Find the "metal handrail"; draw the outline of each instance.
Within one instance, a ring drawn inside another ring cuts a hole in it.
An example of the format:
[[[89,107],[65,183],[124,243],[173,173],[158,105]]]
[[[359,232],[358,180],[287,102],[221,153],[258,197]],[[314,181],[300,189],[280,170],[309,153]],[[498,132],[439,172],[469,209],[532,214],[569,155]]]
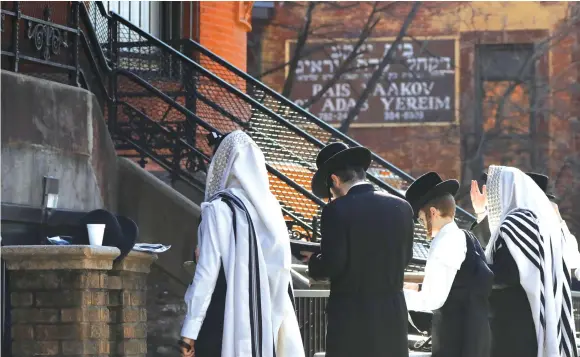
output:
[[[122,69],[111,69],[101,47],[97,45],[99,42],[89,17],[89,13],[84,2],[81,7],[83,19],[89,19],[85,25],[92,41],[96,44],[97,55],[100,59],[103,70],[110,74],[115,73],[119,75],[124,76],[148,91],[153,93],[169,105],[182,113],[187,118],[194,121],[198,125],[209,131],[213,131],[219,133],[217,129],[202,120],[194,113],[177,103],[175,101],[140,77],[129,71]],[[267,164],[268,171],[294,189],[314,202],[319,205],[324,204],[321,200],[274,168]],[[155,157],[156,155],[142,148],[128,138],[124,138],[132,147],[140,153],[149,157],[162,167],[169,171],[173,171],[165,163]],[[299,217],[283,207],[282,208],[283,214],[291,218],[296,224],[304,229],[312,231],[313,227]],[[117,104],[126,106],[150,121],[160,126],[160,129],[169,130],[152,120],[139,110],[128,103],[118,101]],[[209,158],[184,140],[180,140],[181,144],[193,151],[197,156],[208,162]],[[110,20],[115,21],[113,17],[107,14],[102,2],[96,2],[99,12],[105,17]],[[185,178],[181,173],[178,173],[182,180],[190,184],[194,184],[189,178]],[[101,79],[101,80],[100,85],[107,95],[107,99],[111,99]],[[96,61],[90,52],[91,64],[96,67]],[[88,47],[89,42],[84,37],[84,44]]]
[[[126,19],[112,11],[107,17],[109,29],[112,29],[114,38],[109,37],[110,57],[106,62],[113,66],[118,51],[124,45],[115,41],[117,31],[121,25],[142,38],[142,43],[156,48],[164,56],[169,56],[174,59],[179,66],[189,71],[193,71],[204,77],[211,83],[227,92],[244,105],[248,105],[258,112],[314,147],[322,148],[327,140],[310,134],[303,126],[285,118],[283,113],[278,113],[276,109],[271,109],[255,98],[223,79],[207,68],[181,52],[141,29]],[[252,77],[236,68],[218,56],[194,42],[189,41],[195,48],[224,67],[248,82],[247,84],[279,101],[288,110],[294,110],[296,114],[304,116],[305,123],[312,124],[322,129],[327,133],[352,145],[360,144],[314,116]],[[208,130],[219,132],[213,128],[205,121],[170,97],[164,92],[157,89],[133,71],[122,69],[114,69],[114,76],[121,75],[140,81],[140,85],[185,116],[186,120],[190,121]],[[289,186],[303,197],[320,207],[324,207],[326,203],[307,189],[271,166],[267,165],[269,172]],[[374,163],[399,176],[399,180],[415,181],[412,177],[373,153]],[[370,181],[379,187],[399,197],[404,196],[399,191],[378,177],[369,173],[368,177]],[[296,215],[288,211],[288,215],[300,226],[308,231],[312,231],[313,227]],[[226,108],[222,108],[224,112],[218,111],[223,115],[236,123],[239,116]],[[103,52],[105,43],[97,42],[99,49],[99,57],[105,57]],[[313,172],[314,167],[305,162],[298,164]],[[458,213],[473,218],[470,214],[459,208]],[[212,99],[199,97],[197,98],[206,104]],[[99,11],[103,14],[104,8],[99,2],[98,7]],[[457,217],[461,220],[467,217]]]
[[[227,91],[234,94],[239,98],[249,104],[256,107],[261,111],[287,128],[292,130],[296,134],[310,143],[322,148],[326,144],[287,120],[237,88],[214,74],[199,64],[154,36],[144,31],[121,16],[113,12],[110,15],[116,20],[137,33],[141,36],[153,42],[157,46],[168,52],[192,66],[198,71],[209,78]],[[378,180],[374,180],[373,176],[372,180],[390,193],[402,197],[401,193],[384,181]],[[322,202],[322,206],[326,205]]]
[[[238,76],[254,85],[281,102],[288,106],[293,110],[306,117],[311,121],[331,133],[336,137],[346,142],[352,146],[362,146],[360,143],[320,119],[269,87],[265,84],[237,68],[216,54],[194,41],[188,38],[187,42],[189,45],[194,46],[196,50],[209,57],[213,60],[234,73]],[[374,153],[371,153],[372,159],[398,175],[412,182],[414,178],[393,164],[387,161]]]
[[[239,69],[228,62],[218,55],[212,52],[195,41],[187,38],[186,43],[191,46],[204,55],[208,57],[241,78],[249,82],[254,86],[258,88],[298,113],[306,117],[312,122],[332,134],[332,136],[346,142],[352,146],[362,146],[360,143],[320,119],[269,87],[265,84]],[[414,183],[414,178],[393,164],[387,161],[373,152],[371,152],[372,160],[404,179]],[[404,195],[385,182],[367,172],[367,178],[372,182],[394,195],[404,198]],[[458,206],[457,210],[471,219],[476,219],[471,214]]]

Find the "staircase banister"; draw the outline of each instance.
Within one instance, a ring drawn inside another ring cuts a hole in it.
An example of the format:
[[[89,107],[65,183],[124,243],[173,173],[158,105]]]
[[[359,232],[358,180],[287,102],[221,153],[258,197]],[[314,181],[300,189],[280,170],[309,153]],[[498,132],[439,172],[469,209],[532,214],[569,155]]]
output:
[[[320,119],[269,87],[265,84],[239,69],[216,54],[205,48],[195,41],[188,39],[186,43],[195,47],[196,50],[209,57],[216,62],[234,73],[243,79],[250,82],[278,100],[284,103],[299,113],[307,117],[316,124],[330,132],[338,138],[354,146],[362,146],[361,144]],[[373,160],[399,176],[411,182],[415,182],[414,178],[399,168],[373,152],[371,152]],[[396,189],[379,179],[370,174],[366,174],[370,181],[384,188],[391,193],[404,199],[404,195]],[[456,209],[470,218],[475,219],[470,213],[459,207]]]
[[[132,72],[124,69],[115,69],[115,72],[122,75],[127,77],[160,97],[166,103],[173,106],[180,112],[188,118],[192,118],[194,121],[205,129],[210,132],[215,132],[221,135],[223,134],[218,130],[211,125],[204,121],[195,114],[175,101],[164,93],[143,79]]]
[[[199,71],[217,83],[230,92],[235,94],[241,99],[249,104],[257,107],[263,112],[267,114],[281,124],[291,129],[297,134],[311,143],[319,147],[324,147],[325,143],[316,138],[271,110],[227,82],[212,73],[191,59],[162,41],[147,33],[118,14],[111,12],[112,17],[119,21],[124,25],[130,28],[137,33],[153,42],[158,46],[164,49],[192,65]],[[379,186],[392,193],[399,192],[385,181],[379,181]],[[375,154],[373,154],[379,161],[388,164],[384,159],[380,158]],[[361,146],[350,138],[349,140],[359,146]],[[409,175],[405,174],[413,181],[415,181]],[[332,128],[337,132],[336,129]]]
[[[101,1],[94,1],[94,2],[97,6],[98,10],[99,9],[100,14],[107,18],[112,18],[104,6],[103,2]]]
[[[135,74],[125,69],[117,69],[116,72],[124,76],[130,77],[130,79],[156,94],[163,100],[179,111],[187,117],[191,117],[198,124],[211,132],[215,132],[221,135],[224,134],[206,122],[202,120],[194,113],[174,101],[164,93],[159,90]],[[297,190],[302,194],[315,203],[319,205],[324,205],[324,202],[319,198],[301,186],[292,182],[291,187]],[[267,169],[277,177],[286,183],[289,184],[288,178],[277,170],[268,164],[266,164]]]
[[[182,138],[178,137],[176,132],[164,126],[160,125],[157,121],[153,120],[140,110],[131,104],[127,102],[123,101],[119,101],[118,104],[125,106],[132,110],[136,113],[143,119],[147,121],[156,126],[159,130],[167,135],[175,135],[175,138],[179,140],[180,143],[189,149],[195,152],[199,156],[208,162],[212,160],[206,155],[202,152],[193,146]]]
[[[194,41],[188,38],[187,43],[194,46],[198,51],[214,60],[243,79],[251,82],[265,92],[287,105],[300,114],[307,117],[316,124],[328,131],[332,132],[334,136],[346,142],[352,146],[362,146],[360,143],[320,119],[271,88],[262,82],[256,79],[250,75],[242,71],[216,54]],[[411,176],[393,164],[372,152],[372,159],[403,178],[413,182],[415,179]]]
[[[81,10],[81,17],[85,22],[86,20],[85,27],[87,30],[90,40],[97,45],[95,45],[97,53],[102,64],[109,72],[113,69],[109,65],[107,60],[102,49],[99,45],[99,41],[97,36],[92,21],[91,23],[90,15],[87,8],[85,3],[81,2],[80,6]],[[106,13],[104,6],[101,1],[96,1],[97,6],[102,15],[108,19],[112,19],[110,15]]]
[[[123,24],[144,37],[155,43],[156,46],[160,47],[195,67],[195,69],[212,80],[231,93],[233,93],[245,102],[260,109],[263,113],[267,114],[281,124],[293,130],[297,134],[311,143],[322,148],[325,144],[321,141],[285,119],[246,94],[241,91],[236,87],[212,73],[199,64],[162,41],[147,33],[121,16],[111,11],[112,16]]]
[[[80,36],[82,40],[83,46],[88,53],[85,53],[89,59],[89,63],[95,73],[99,73],[98,66],[96,60],[93,55],[89,45],[90,42],[86,39],[86,36],[82,29],[80,31]],[[105,85],[103,82],[103,78],[99,75],[94,75],[98,80],[99,86],[106,96],[106,99],[110,101],[112,98],[110,97]],[[110,67],[109,69],[107,65],[106,71],[110,71]]]

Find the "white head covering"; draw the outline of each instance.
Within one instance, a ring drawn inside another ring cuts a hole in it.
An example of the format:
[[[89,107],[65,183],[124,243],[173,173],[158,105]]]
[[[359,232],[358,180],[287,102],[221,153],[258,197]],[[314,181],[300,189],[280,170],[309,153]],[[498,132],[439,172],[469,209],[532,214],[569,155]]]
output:
[[[514,209],[526,209],[535,213],[537,217],[541,217],[542,223],[552,226],[554,232],[560,232],[560,226],[559,221],[549,200],[545,194],[533,180],[526,174],[516,168],[510,167],[492,165],[489,169],[487,186],[488,198],[488,209],[489,215],[488,217],[492,241],[497,237],[500,224]]]
[[[238,130],[227,135],[220,144],[212,160],[208,171],[206,183],[205,200],[209,201],[211,197],[221,191],[232,188],[238,188],[242,190],[245,196],[250,202],[270,234],[258,237],[262,248],[270,257],[279,259],[280,268],[290,270],[291,256],[289,244],[289,236],[279,202],[270,191],[269,182],[264,155],[255,142],[244,132]]]
[[[529,176],[516,168],[492,165],[489,170],[487,186],[488,216],[491,238],[486,248],[486,256],[488,263],[492,263],[500,228],[505,219],[514,211],[524,209],[532,212],[537,218],[543,256],[538,259],[541,267],[539,271],[510,239],[504,240],[518,267],[521,284],[527,295],[535,322],[539,346],[538,357],[567,356],[576,356],[574,336],[574,321],[572,315],[572,309],[565,300],[571,301],[569,282],[563,260],[563,254],[565,247],[565,237],[562,231],[559,220],[547,196]],[[545,308],[544,314],[546,326],[545,331],[539,327],[540,311]],[[574,351],[569,354],[562,353],[560,346],[563,340]],[[521,238],[525,240],[525,235],[512,226],[506,227]],[[571,335],[566,334],[565,327],[572,331]],[[541,296],[545,301],[544,308],[541,303]]]

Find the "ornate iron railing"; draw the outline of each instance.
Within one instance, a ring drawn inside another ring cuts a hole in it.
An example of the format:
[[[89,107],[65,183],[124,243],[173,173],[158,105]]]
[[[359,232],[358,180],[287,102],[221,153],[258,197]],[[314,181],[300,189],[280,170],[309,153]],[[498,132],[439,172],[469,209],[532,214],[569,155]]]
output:
[[[80,6],[77,2],[71,7],[64,6],[58,13],[58,18],[53,18],[54,7],[45,2],[26,3],[14,2],[2,2],[1,16],[2,44],[2,68],[16,72],[24,72],[54,81],[75,85],[80,85],[82,71],[79,64],[79,54],[80,32],[78,11]]]
[[[352,146],[360,144],[333,128],[193,41],[182,41],[166,44],[114,13],[107,13],[101,2],[73,2],[67,23],[69,27],[42,22],[48,34],[55,34],[54,29],[69,32],[65,58],[52,67],[62,68],[65,74],[59,81],[84,87],[97,94],[120,154],[134,158],[149,169],[167,170],[173,180],[179,179],[202,190],[204,179],[203,173],[212,157],[206,134],[210,131],[227,132],[242,128],[257,142],[266,157],[272,190],[282,204],[285,215],[293,229],[293,236],[316,241],[320,212],[324,202],[310,192],[310,180],[315,169],[315,158],[318,150],[331,141],[342,141]],[[13,62],[12,70],[21,71],[20,62],[24,60],[50,66],[55,58],[41,59],[22,56],[20,42],[23,34],[17,27],[28,18],[23,18],[20,4],[14,1],[12,10],[3,3],[2,14],[12,18],[12,41],[2,48],[2,67]],[[400,196],[414,179],[398,168],[373,154],[373,162],[367,178],[378,188]],[[428,248],[422,227],[416,225],[415,263],[422,265]],[[458,219],[464,227],[473,220],[465,211],[458,211]],[[44,76],[52,71],[38,71]]]
[[[264,85],[192,41],[185,41],[169,44],[163,43],[113,12],[111,17],[116,24],[112,31],[114,45],[106,44],[100,46],[114,49],[110,53],[110,60],[117,63],[117,67],[142,78],[177,104],[189,110],[205,122],[222,132],[243,129],[254,138],[265,154],[271,173],[276,172],[282,175],[272,175],[271,188],[287,210],[306,232],[317,232],[312,223],[319,219],[320,209],[324,204],[309,191],[309,183],[315,168],[315,158],[318,150],[330,141],[340,140],[350,145],[360,145],[311,115]],[[166,110],[160,111],[159,105],[148,101],[151,92],[144,92],[126,83],[118,83],[119,97],[126,101],[140,102],[139,109],[149,117],[161,123],[170,120],[178,122],[186,120],[183,111],[175,111],[176,106],[166,102]],[[413,179],[401,170],[374,155],[373,162],[368,178],[380,189],[401,196]],[[209,157],[210,153],[205,137],[206,130],[197,125],[190,128],[189,136],[192,145]],[[422,227],[417,226],[415,254],[417,264],[423,262],[428,248]],[[464,227],[473,221],[467,213],[460,211],[457,218]],[[280,178],[290,178],[281,183]],[[117,117],[118,122],[124,121]]]

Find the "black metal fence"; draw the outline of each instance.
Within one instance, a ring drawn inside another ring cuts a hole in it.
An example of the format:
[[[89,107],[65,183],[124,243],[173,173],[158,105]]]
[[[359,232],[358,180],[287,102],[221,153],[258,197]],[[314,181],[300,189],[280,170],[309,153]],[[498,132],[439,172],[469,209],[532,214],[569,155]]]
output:
[[[117,14],[112,13],[95,20],[93,25],[97,28],[112,19],[115,24],[111,32],[114,50],[107,54],[110,61],[117,63],[117,83],[119,103],[139,103],[137,108],[142,114],[167,127],[190,121],[190,126],[181,130],[189,140],[189,144],[208,157],[211,153],[205,138],[208,128],[199,122],[208,124],[222,133],[241,128],[254,138],[264,153],[272,176],[271,187],[288,214],[303,230],[310,240],[317,236],[314,222],[318,220],[323,203],[309,191],[310,180],[315,168],[315,158],[318,150],[330,141],[342,141],[350,145],[360,145],[351,139],[306,112],[302,109],[193,41],[166,44],[154,38]],[[401,170],[375,155],[368,177],[379,189],[401,196],[413,179]],[[415,254],[423,262],[428,245],[424,238],[423,228],[417,224]],[[461,209],[457,218],[463,226],[469,225],[474,219]],[[116,120],[122,128],[127,118],[126,114],[116,110]],[[152,87],[147,91],[134,83],[137,78],[143,79]],[[157,98],[164,97],[163,103],[150,100],[152,90],[156,91]],[[144,58],[133,53],[148,54]]]
[[[209,131],[227,132],[238,129],[245,130],[258,144],[266,157],[272,190],[282,205],[286,218],[293,223],[294,236],[314,241],[319,237],[317,224],[324,202],[310,192],[310,181],[314,171],[316,154],[326,143],[340,141],[352,146],[359,144],[201,46],[190,40],[164,43],[116,13],[109,13],[101,2],[36,3],[2,2],[2,13],[6,19],[2,29],[12,28],[10,33],[2,33],[2,67],[8,69],[87,88],[97,95],[120,154],[134,158],[143,165],[147,163],[170,173],[173,180],[179,179],[203,189],[203,175],[212,154],[207,138]],[[367,178],[379,189],[401,196],[413,179],[401,170],[373,154],[373,162]],[[414,255],[417,265],[412,270],[421,269],[428,247],[422,226],[417,225]],[[22,26],[29,26],[37,42],[23,46],[27,35]],[[463,211],[458,211],[459,224],[466,226],[474,219]],[[45,20],[32,19],[32,14],[42,14]],[[58,23],[51,17],[52,13],[61,14]],[[56,11],[59,6],[69,6],[64,10]]]
[[[48,2],[2,2],[1,18],[2,22],[2,68],[16,72],[22,72],[53,81],[80,86],[79,45],[80,41],[79,14],[79,2],[69,5],[65,3],[59,4]]]

